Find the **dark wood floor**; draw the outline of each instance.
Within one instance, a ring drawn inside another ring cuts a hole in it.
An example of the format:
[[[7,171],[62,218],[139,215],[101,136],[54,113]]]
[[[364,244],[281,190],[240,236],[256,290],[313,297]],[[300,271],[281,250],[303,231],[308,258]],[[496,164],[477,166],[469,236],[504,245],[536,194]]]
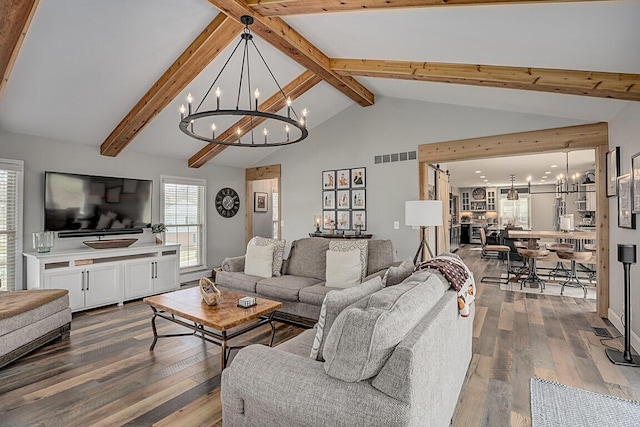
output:
[[[162,426],[207,426],[220,424],[221,410],[219,397],[220,373],[219,348],[192,337],[161,339],[153,352],[148,352],[152,335],[150,325],[151,310],[141,302],[131,302],[122,307],[109,307],[74,315],[70,340],[51,344],[0,370],[0,426],[76,426],[99,425]],[[529,380],[534,375],[584,389],[636,400],[640,397],[640,370],[614,366],[606,359],[603,346],[592,331],[591,326],[605,327],[613,334],[618,334],[610,324],[597,317],[593,303],[587,300],[501,291],[497,285],[479,285],[474,330],[474,354],[469,370],[469,376],[459,401],[454,426],[489,426],[530,425]],[[480,253],[464,246],[459,252],[474,272],[478,283],[482,276],[499,274],[503,266],[499,261],[480,259]],[[299,334],[302,329],[277,323],[276,344]],[[245,342],[267,342],[270,329],[265,326],[238,339]],[[177,332],[179,327],[164,323],[159,333]]]

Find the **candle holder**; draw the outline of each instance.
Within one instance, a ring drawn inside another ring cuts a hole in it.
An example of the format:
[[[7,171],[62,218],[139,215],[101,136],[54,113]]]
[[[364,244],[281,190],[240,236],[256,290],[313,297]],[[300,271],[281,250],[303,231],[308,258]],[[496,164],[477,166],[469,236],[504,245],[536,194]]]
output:
[[[316,228],[316,233],[320,233],[321,217],[320,215],[315,215],[314,218],[314,224]]]
[[[49,231],[42,232],[33,232],[33,248],[39,253],[48,253],[54,245],[55,236],[55,232]]]

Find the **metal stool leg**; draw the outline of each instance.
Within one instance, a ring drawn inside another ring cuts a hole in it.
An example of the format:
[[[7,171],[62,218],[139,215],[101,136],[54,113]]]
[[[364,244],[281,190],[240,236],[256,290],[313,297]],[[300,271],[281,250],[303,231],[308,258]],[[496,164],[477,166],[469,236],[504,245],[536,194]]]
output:
[[[579,279],[576,272],[576,260],[571,260],[571,270],[569,278],[562,284],[561,289],[561,295],[563,295],[564,289],[565,286],[576,287],[582,287],[584,294],[584,298],[588,297],[587,296],[587,288]]]

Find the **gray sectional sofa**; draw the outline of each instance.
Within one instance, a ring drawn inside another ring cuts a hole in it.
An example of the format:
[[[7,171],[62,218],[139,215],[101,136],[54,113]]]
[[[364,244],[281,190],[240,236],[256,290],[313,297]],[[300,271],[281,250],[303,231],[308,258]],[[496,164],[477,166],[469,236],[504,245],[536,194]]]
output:
[[[369,287],[368,294],[349,306],[347,300],[331,324],[325,324],[323,358],[310,357],[312,348],[316,348],[318,339],[316,335],[321,324],[274,348],[261,345],[251,345],[239,351],[232,363],[222,374],[221,398],[223,406],[223,423],[226,427],[245,426],[273,427],[278,426],[386,426],[449,426],[461,392],[472,354],[472,333],[475,305],[471,305],[470,315],[464,318],[458,314],[457,294],[439,273],[428,270],[415,273],[398,285],[382,288],[382,284],[363,283],[355,288],[327,295],[327,302]],[[332,312],[325,307],[321,319]]]
[[[222,264],[222,270],[216,273],[215,281],[221,288],[241,293],[250,296],[262,297],[282,302],[284,308],[279,312],[299,317],[317,320],[319,315],[322,303],[327,292],[337,289],[325,286],[326,272],[326,253],[329,248],[329,239],[313,237],[293,241],[288,258],[283,263],[280,277],[263,278],[244,274],[244,256],[229,258],[225,259]],[[383,276],[387,268],[394,264],[396,253],[393,243],[389,240],[373,240],[368,240],[367,279],[376,275]]]

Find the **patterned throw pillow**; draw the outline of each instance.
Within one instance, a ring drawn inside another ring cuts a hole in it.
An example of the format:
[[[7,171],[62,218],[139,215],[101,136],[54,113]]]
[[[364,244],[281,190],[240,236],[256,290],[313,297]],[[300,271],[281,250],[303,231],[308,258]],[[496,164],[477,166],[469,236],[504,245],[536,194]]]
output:
[[[329,250],[333,251],[342,252],[347,252],[353,250],[360,250],[361,271],[360,282],[364,281],[367,276],[368,250],[368,240],[347,240],[337,239],[335,240],[330,240],[329,245]]]
[[[286,244],[286,240],[278,240],[256,236],[249,241],[249,245],[262,246],[274,245],[272,271],[273,277],[279,277],[281,274],[281,270],[283,262],[284,250]]]
[[[415,268],[412,259],[408,259],[404,261],[397,267],[391,267],[386,271],[384,276],[382,282],[385,287],[392,286],[396,285],[402,282],[414,272]]]

